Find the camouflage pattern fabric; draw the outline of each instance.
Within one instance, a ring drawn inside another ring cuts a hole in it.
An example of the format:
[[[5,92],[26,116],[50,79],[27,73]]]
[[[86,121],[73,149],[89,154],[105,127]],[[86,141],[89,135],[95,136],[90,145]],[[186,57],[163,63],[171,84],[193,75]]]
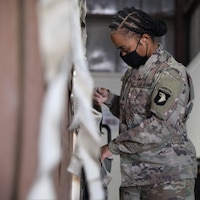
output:
[[[194,146],[188,138],[185,123],[190,109],[186,109],[190,107],[193,96],[193,89],[191,80],[186,68],[175,60],[160,44],[158,49],[147,61],[144,66],[140,66],[138,69],[130,68],[127,70],[122,78],[122,87],[120,97],[109,91],[109,98],[105,103],[110,109],[112,113],[120,119],[119,130],[119,134],[114,140],[109,143],[109,149],[114,154],[119,154],[121,158],[121,187],[139,186],[174,181],[182,179],[190,179],[196,177],[197,172],[196,155]]]
[[[194,184],[195,180],[193,179],[182,179],[184,180],[172,181],[171,183],[157,184],[144,186],[132,187],[121,187],[120,190],[120,199],[123,200],[173,200],[194,200]]]

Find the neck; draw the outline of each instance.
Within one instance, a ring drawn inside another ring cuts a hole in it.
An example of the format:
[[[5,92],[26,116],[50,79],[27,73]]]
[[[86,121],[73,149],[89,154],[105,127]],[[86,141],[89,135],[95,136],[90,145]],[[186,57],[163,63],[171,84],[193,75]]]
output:
[[[153,42],[150,49],[149,50],[149,54],[148,52],[149,56],[150,56],[155,52],[158,47],[158,43],[157,42]]]

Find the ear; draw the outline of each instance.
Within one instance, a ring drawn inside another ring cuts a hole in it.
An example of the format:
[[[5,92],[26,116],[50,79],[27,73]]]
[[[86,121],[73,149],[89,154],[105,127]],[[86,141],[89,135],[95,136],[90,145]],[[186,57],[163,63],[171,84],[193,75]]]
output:
[[[141,39],[142,44],[146,45],[148,42],[149,38],[150,38],[148,34],[143,34],[142,38]]]

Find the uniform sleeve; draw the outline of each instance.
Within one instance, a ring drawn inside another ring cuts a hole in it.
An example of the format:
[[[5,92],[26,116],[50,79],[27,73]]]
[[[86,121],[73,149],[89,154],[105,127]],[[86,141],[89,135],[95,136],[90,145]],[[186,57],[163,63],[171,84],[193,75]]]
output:
[[[184,92],[183,90],[185,86],[183,80],[180,75],[176,72],[172,70],[170,72],[166,72],[162,74],[156,85],[152,94],[151,103],[151,107],[150,111],[157,117],[163,120],[169,120],[170,116],[174,115],[174,111],[179,112],[182,110],[178,107],[177,109],[177,105],[180,104],[181,106],[181,100],[184,101],[188,99],[187,91],[185,91],[185,95],[184,93],[182,98],[180,93]],[[177,117],[180,113],[176,113]],[[182,107],[184,104],[182,101]]]
[[[108,95],[108,99],[104,104],[109,107],[110,110],[112,114],[118,118],[119,118],[120,109],[118,108],[120,108],[119,104],[120,100],[120,97],[119,96],[114,94],[110,91],[109,91]]]
[[[154,88],[153,92],[151,96],[151,106],[150,111],[152,116],[142,122],[137,126],[125,132],[120,133],[118,137],[109,143],[109,147],[110,151],[114,154],[120,154],[121,152],[128,153],[136,153],[140,152],[145,151],[158,146],[173,138],[175,136],[177,136],[175,126],[177,119],[182,115],[184,108],[185,102],[188,102],[188,97],[189,91],[187,86],[181,78],[177,75],[173,73],[163,73]]]

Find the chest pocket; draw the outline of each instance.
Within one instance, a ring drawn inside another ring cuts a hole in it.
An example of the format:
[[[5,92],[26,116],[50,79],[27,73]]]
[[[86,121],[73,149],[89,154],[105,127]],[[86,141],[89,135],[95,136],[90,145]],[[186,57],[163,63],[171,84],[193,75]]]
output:
[[[128,71],[122,79],[122,88],[120,97],[120,106],[121,118],[123,122],[124,120],[127,124],[131,124],[133,123],[137,124],[141,122],[144,119],[149,117],[149,114],[151,102],[151,96],[153,88],[154,80],[157,75],[159,67],[157,65],[154,69],[153,66],[149,72],[148,72],[146,76],[141,78],[139,73],[140,72],[136,71],[132,74]]]
[[[141,80],[140,79],[132,82],[128,91],[127,102],[127,106],[129,107],[129,111],[131,116],[138,115],[143,118],[147,117],[149,113],[151,100],[150,96],[152,92],[152,80],[147,81]]]

